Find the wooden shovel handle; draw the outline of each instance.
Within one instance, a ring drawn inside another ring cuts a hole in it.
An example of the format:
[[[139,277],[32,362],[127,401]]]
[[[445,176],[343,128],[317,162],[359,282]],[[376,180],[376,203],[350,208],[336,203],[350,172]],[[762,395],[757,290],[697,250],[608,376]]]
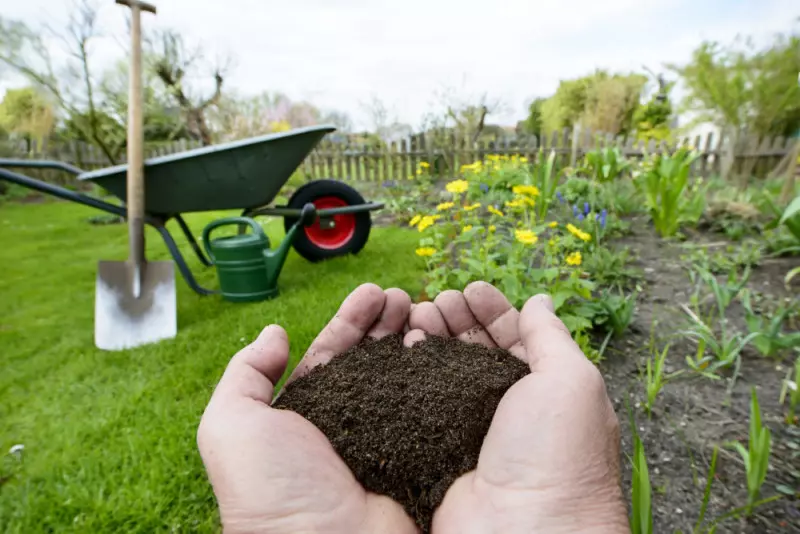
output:
[[[139,10],[149,12],[155,14],[156,12],[156,6],[148,3],[137,0],[116,0],[117,5],[118,4],[127,6],[131,8],[138,7]]]

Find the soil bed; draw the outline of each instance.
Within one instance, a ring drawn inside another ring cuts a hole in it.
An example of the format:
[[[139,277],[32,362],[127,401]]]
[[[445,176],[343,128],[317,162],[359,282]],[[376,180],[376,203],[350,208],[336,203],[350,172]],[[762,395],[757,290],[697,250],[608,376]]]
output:
[[[399,502],[424,531],[428,532],[434,511],[455,479],[476,467],[481,446],[499,401],[508,388],[529,372],[528,366],[505,351],[432,336],[410,348],[403,347],[401,335],[392,335],[376,341],[368,340],[331,360],[327,365],[318,367],[288,386],[276,402],[275,407],[293,410],[311,421],[327,436],[338,453],[367,490],[389,496]]]

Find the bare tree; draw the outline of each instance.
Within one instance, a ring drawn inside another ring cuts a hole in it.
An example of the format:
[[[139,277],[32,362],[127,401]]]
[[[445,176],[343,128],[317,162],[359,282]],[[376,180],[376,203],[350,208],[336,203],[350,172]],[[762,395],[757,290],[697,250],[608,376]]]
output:
[[[213,73],[214,89],[210,96],[197,98],[192,96],[186,84],[186,74],[196,68],[203,57],[204,53],[201,47],[187,48],[181,35],[171,29],[158,33],[150,42],[154,71],[180,107],[186,118],[188,131],[205,145],[212,144],[212,135],[206,119],[206,111],[220,102],[225,73],[229,65],[229,62],[215,68]]]
[[[97,6],[90,0],[80,0],[75,2],[65,31],[58,31],[46,25],[37,31],[20,22],[0,18],[0,62],[50,94],[61,109],[66,112],[74,125],[86,139],[90,140],[100,148],[111,164],[115,165],[126,138],[109,136],[104,130],[97,103],[91,56],[91,45],[100,36],[97,26]],[[49,37],[62,44],[62,49],[67,55],[67,59],[57,73],[52,56],[44,37]]]

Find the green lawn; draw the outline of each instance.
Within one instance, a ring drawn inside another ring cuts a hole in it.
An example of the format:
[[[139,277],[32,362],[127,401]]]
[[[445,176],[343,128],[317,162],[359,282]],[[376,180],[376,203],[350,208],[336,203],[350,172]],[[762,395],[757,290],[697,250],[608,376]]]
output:
[[[41,204],[2,204],[0,208],[0,475],[15,474],[0,486],[0,524],[5,532],[87,532],[218,531],[217,511],[195,444],[195,430],[205,405],[229,358],[270,322],[285,326],[292,342],[291,362],[295,363],[350,290],[367,281],[419,294],[423,264],[412,254],[418,237],[403,229],[375,229],[365,250],[360,255],[312,265],[292,251],[280,279],[281,296],[276,300],[252,304],[230,304],[217,297],[198,297],[178,278],[178,338],[147,347],[116,353],[99,351],[93,347],[93,310],[96,263],[98,259],[125,259],[128,239],[124,225],[90,226],[85,220],[99,212],[73,204],[53,202]],[[148,230],[148,256],[153,259],[167,259],[167,252],[156,232]],[[202,285],[216,287],[215,273],[192,258],[190,262]],[[206,223],[226,213],[205,213],[187,218],[196,236]],[[18,442],[25,446],[21,467],[6,451]],[[278,220],[266,225],[273,243],[282,236],[282,224]]]

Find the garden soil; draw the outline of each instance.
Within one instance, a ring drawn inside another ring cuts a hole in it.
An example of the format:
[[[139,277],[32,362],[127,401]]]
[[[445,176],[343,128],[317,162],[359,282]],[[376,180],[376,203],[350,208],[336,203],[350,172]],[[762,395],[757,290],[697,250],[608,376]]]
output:
[[[429,531],[432,515],[455,479],[476,467],[481,446],[499,401],[508,388],[530,371],[528,365],[503,350],[432,336],[410,348],[403,347],[401,335],[391,335],[378,340],[368,340],[331,360],[327,365],[314,368],[310,373],[289,385],[274,404],[276,408],[292,409],[314,423],[329,439],[335,449],[366,489],[396,499],[425,532]]]

